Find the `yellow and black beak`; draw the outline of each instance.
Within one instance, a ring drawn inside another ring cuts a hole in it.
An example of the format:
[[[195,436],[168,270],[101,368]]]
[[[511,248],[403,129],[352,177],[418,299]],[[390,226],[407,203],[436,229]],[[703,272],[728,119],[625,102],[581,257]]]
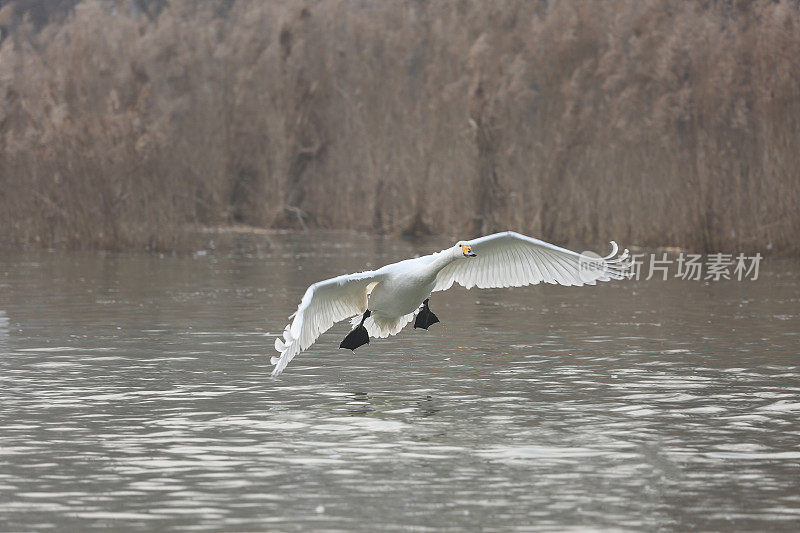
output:
[[[472,250],[470,245],[461,245],[462,253],[465,257],[476,257],[476,255]]]

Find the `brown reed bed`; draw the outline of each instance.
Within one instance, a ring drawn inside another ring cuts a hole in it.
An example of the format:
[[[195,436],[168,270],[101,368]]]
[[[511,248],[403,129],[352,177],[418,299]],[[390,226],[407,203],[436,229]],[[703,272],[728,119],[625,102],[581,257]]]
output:
[[[800,8],[797,2],[615,0],[611,1],[345,1],[80,1],[46,24],[24,16],[27,3],[21,0],[0,10],[4,38],[0,46],[0,243],[90,248],[167,250],[180,246],[187,227],[243,224],[267,228],[329,228],[412,235],[431,233],[460,237],[510,228],[555,242],[616,240],[646,246],[670,245],[695,250],[773,251],[797,255],[800,226]]]

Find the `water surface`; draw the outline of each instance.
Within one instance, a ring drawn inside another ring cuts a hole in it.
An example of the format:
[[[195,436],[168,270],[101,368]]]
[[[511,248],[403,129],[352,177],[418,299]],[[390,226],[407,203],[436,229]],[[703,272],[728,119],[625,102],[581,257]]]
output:
[[[274,381],[269,376],[272,344],[309,283],[441,248],[448,242],[417,244],[345,234],[260,236],[186,256],[0,250],[0,531],[58,531],[447,530],[668,530],[797,529],[800,525],[800,265],[794,261],[767,259],[756,282],[625,281],[582,288],[539,286],[508,290],[455,290],[435,294],[430,306],[443,322],[426,331],[408,329],[394,338],[377,340],[353,353],[337,349],[349,326],[336,325]]]

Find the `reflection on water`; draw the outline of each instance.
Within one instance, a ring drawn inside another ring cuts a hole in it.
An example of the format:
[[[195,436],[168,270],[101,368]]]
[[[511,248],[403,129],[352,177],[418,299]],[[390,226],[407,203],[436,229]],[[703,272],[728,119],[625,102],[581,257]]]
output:
[[[641,530],[796,529],[800,524],[800,367],[798,262],[767,260],[758,282],[622,282],[590,288],[537,287],[482,291],[457,289],[434,295],[430,305],[443,322],[426,331],[409,329],[391,339],[377,340],[353,354],[336,348],[349,327],[341,323],[292,363],[278,381],[269,378],[273,339],[311,281],[443,247],[446,242],[425,245],[336,234],[316,237],[286,235],[238,243],[233,253],[216,252],[188,257],[2,251],[0,255],[0,530],[133,530],[404,529],[410,526],[504,530],[515,527],[556,531],[591,526]]]

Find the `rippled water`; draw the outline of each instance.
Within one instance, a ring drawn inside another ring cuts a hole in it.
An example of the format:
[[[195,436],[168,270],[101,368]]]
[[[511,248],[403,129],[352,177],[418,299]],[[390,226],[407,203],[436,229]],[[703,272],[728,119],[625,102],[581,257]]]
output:
[[[573,529],[666,530],[797,529],[800,525],[800,265],[794,261],[766,260],[759,282],[615,282],[588,289],[541,286],[509,290],[455,290],[435,294],[430,305],[442,321],[427,332],[413,329],[351,352],[336,348],[349,328],[341,323],[295,360],[279,380],[269,378],[273,340],[310,282],[443,247],[446,241],[422,245],[343,234],[255,237],[232,243],[235,251],[179,256],[0,251],[0,530],[62,530],[406,530],[566,530]]]

